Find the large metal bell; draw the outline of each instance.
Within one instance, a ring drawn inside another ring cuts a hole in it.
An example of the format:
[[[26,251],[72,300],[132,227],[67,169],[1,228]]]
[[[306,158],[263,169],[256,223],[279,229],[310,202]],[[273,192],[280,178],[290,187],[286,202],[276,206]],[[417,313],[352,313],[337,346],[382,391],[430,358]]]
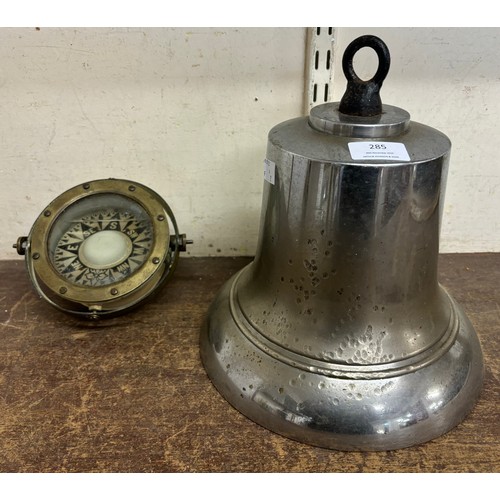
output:
[[[201,338],[201,354],[206,371],[221,394],[238,410],[266,428],[293,439],[318,446],[343,450],[386,450],[400,448],[431,440],[455,427],[472,408],[482,386],[483,362],[477,335],[461,308],[437,280],[440,220],[451,144],[447,137],[433,128],[410,121],[410,115],[398,107],[382,105],[377,95],[389,68],[389,53],[383,41],[369,35],[354,41],[345,51],[343,64],[349,87],[341,102],[315,106],[309,116],[284,122],[270,130],[266,162],[269,175],[265,183],[259,243],[254,261],[225,284],[211,306]],[[379,69],[371,81],[361,82],[352,68],[353,53],[368,45],[379,54]]]

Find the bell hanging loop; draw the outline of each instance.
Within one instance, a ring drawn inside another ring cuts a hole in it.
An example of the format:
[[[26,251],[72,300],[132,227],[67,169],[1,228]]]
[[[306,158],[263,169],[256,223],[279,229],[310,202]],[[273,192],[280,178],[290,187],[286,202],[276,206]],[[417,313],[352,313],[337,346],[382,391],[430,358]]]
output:
[[[366,35],[358,38],[349,44],[344,53],[342,61],[342,66],[344,74],[347,80],[347,88],[340,102],[339,111],[344,114],[363,117],[380,115],[382,112],[382,104],[379,92],[390,68],[390,55],[387,45],[379,38],[372,35]],[[360,79],[354,70],[353,61],[355,53],[365,47],[370,47],[376,52],[379,61],[378,68],[374,76],[370,80],[366,81]]]

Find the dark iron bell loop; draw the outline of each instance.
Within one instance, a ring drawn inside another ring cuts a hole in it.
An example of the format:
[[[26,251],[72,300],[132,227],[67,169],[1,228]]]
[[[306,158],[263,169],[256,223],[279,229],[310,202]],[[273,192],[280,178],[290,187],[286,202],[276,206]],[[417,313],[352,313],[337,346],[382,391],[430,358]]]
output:
[[[358,38],[349,44],[344,53],[342,61],[343,72],[347,80],[347,87],[339,105],[339,111],[344,114],[358,116],[373,116],[382,114],[382,104],[379,92],[390,67],[390,53],[385,43],[377,37],[369,35],[365,35]],[[363,47],[369,47],[376,51],[379,60],[379,64],[376,73],[370,80],[366,81],[361,80],[354,71],[353,60],[355,53]]]
[[[256,422],[273,431],[296,440],[322,447],[345,450],[388,450],[410,446],[436,438],[456,426],[471,409],[479,394],[483,376],[483,359],[477,335],[460,306],[439,283],[437,271],[440,223],[451,143],[440,131],[412,121],[407,111],[383,104],[381,114],[343,113],[336,102],[313,107],[309,117],[293,119],[277,125],[269,132],[266,165],[273,173],[264,184],[260,234],[255,260],[225,284],[211,306],[201,337],[201,353],[204,366],[215,386],[234,407]]]

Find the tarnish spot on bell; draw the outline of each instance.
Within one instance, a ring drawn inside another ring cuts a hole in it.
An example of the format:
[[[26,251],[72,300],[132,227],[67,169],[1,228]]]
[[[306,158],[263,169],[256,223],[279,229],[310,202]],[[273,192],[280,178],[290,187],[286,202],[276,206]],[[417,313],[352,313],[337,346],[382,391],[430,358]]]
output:
[[[347,335],[343,336],[338,347],[332,352],[325,353],[320,357],[331,362],[333,353],[334,357],[333,360],[342,361],[351,364],[367,365],[381,363],[389,361],[395,357],[390,354],[383,354],[382,343],[388,332],[384,330],[374,334],[372,325],[368,325],[364,333],[359,336]],[[336,338],[335,331],[331,335],[332,338]]]

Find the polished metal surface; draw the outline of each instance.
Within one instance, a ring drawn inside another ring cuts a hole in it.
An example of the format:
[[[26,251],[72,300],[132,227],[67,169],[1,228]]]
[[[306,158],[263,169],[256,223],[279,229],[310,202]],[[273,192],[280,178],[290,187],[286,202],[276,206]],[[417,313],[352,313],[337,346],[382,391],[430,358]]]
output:
[[[338,103],[328,103],[312,108],[309,118],[310,125],[317,130],[336,135],[349,137],[384,138],[400,135],[408,129],[410,118],[409,113],[403,109],[387,105],[383,106],[383,112],[381,115],[366,117],[354,117],[340,113],[338,107]]]
[[[437,281],[440,224],[451,143],[445,135],[424,125],[410,121],[408,113],[392,106],[382,119],[347,117],[338,112],[338,102],[312,108],[311,117],[289,120],[270,130],[266,159],[275,164],[274,184],[265,181],[259,240],[255,260],[222,288],[210,309],[201,337],[201,355],[206,369],[215,386],[231,404],[254,421],[286,437],[323,447],[345,450],[387,450],[409,446],[435,438],[457,425],[468,413],[479,395],[483,374],[483,359],[476,333],[458,304]],[[375,142],[388,140],[404,145],[410,161],[383,159],[353,160],[348,144],[370,137]],[[336,126],[351,122],[350,128]]]
[[[363,372],[356,374],[354,365],[349,374],[325,375],[320,372],[280,360],[261,349],[244,333],[232,315],[229,298],[232,281],[223,288],[211,308],[201,343],[202,359],[214,385],[233,406],[254,421],[271,430],[290,438],[317,446],[342,450],[387,450],[403,448],[433,439],[455,427],[471,409],[474,404],[482,384],[482,355],[477,338],[471,325],[456,303],[452,303],[459,327],[450,346],[430,364],[404,373],[376,373],[381,378],[366,378]],[[360,352],[366,347],[363,335],[357,335],[353,343],[359,342]],[[302,333],[305,341],[312,332],[309,330]]]

